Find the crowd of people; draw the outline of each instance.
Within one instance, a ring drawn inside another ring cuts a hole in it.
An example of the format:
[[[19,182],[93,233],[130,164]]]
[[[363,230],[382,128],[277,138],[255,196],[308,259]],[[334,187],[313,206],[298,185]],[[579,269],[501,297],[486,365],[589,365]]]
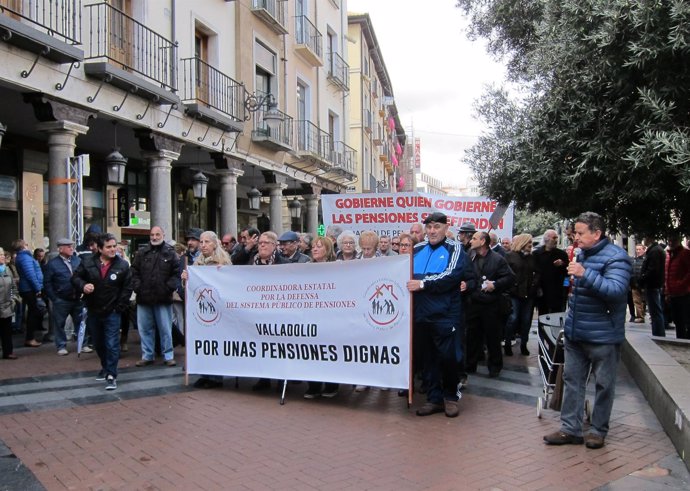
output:
[[[50,332],[41,341],[53,340],[58,356],[68,355],[67,318],[76,326],[87,323],[83,351],[96,350],[102,368],[96,379],[105,381],[107,390],[117,389],[117,367],[121,350],[125,350],[130,323],[138,328],[142,355],[136,367],[152,366],[158,354],[166,366],[175,366],[174,347],[184,336],[184,291],[188,266],[225,265],[267,265],[356,260],[403,254],[412,256],[413,275],[407,285],[414,298],[413,367],[428,401],[416,411],[422,417],[443,411],[450,418],[458,415],[459,392],[483,360],[489,377],[499,377],[505,357],[513,356],[513,345],[519,340],[520,355],[530,356],[528,343],[534,315],[566,311],[566,302],[571,301],[566,324],[566,376],[562,430],[544,438],[549,444],[582,443],[581,421],[582,373],[591,366],[599,385],[617,360],[624,329],[620,321],[619,296],[630,306],[630,322],[642,322],[648,312],[654,336],[663,336],[672,317],[678,338],[690,338],[690,251],[674,233],[665,246],[648,237],[637,246],[634,260],[606,239],[604,221],[596,214],[582,214],[567,231],[567,247],[559,248],[560,236],[555,230],[545,230],[539,245],[529,233],[500,239],[495,232],[477,230],[472,222],[464,222],[454,235],[446,215],[435,211],[403,233],[379,236],[373,230],[356,233],[336,225],[327,228],[325,238],[289,231],[281,235],[247,226],[237,236],[192,228],[185,234],[185,244],[170,244],[162,227],[152,226],[148,243],[135,252],[131,265],[125,248],[111,235],[91,226],[79,248],[69,239],[58,240],[56,255],[48,260],[43,250],[30,251],[23,240],[14,241],[11,252],[0,251],[0,332],[3,359],[16,359],[12,345],[12,331],[25,323],[25,347],[40,347],[36,334],[41,331],[45,314],[50,311]],[[607,380],[605,385],[588,445],[596,449],[606,435],[614,382]],[[335,397],[339,384],[310,381],[304,398]],[[201,375],[194,385],[200,389],[221,387],[224,379],[216,375]],[[271,380],[259,378],[252,390],[270,389]]]

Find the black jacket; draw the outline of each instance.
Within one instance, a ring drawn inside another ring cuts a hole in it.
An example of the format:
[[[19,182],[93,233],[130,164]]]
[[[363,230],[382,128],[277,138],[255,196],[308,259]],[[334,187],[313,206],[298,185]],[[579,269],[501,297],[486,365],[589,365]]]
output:
[[[231,261],[233,265],[253,265],[255,256],[258,252],[258,246],[255,246],[248,252],[244,246],[240,245],[240,247],[232,253],[231,257]]]
[[[641,270],[640,277],[638,282],[641,287],[653,289],[661,289],[664,285],[664,271],[666,259],[666,254],[659,244],[655,243],[648,248],[645,254],[645,258]]]
[[[514,283],[509,292],[514,297],[523,299],[530,298],[535,298],[539,284],[539,273],[535,257],[531,254],[525,255],[520,252],[510,251],[505,256],[506,261],[515,275]]]
[[[177,289],[180,283],[180,261],[173,247],[164,242],[158,246],[154,246],[150,243],[137,252],[132,265],[132,287],[137,296],[137,303],[144,305],[171,304],[173,292]]]
[[[123,312],[128,309],[132,292],[131,281],[131,274],[129,264],[118,256],[113,259],[105,278],[101,279],[100,270],[100,254],[93,254],[83,259],[70,281],[79,292],[83,292],[84,286],[90,282],[95,286],[94,291],[90,294],[84,294],[84,298],[90,313],[99,314],[109,314],[113,312]]]
[[[481,267],[479,265],[479,254],[473,254],[473,264],[477,280],[478,286],[471,296],[472,305],[478,304],[482,305],[495,303],[503,293],[507,292],[513,286],[515,279],[515,275],[504,258],[492,250],[488,250]],[[481,290],[484,279],[489,280],[494,282],[494,290],[491,292],[486,292]]]

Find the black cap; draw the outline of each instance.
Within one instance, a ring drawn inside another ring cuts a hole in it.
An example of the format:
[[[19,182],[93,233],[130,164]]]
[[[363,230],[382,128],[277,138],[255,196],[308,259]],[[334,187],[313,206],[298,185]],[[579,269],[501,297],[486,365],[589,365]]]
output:
[[[440,212],[434,212],[426,217],[423,221],[423,224],[428,224],[434,222],[436,223],[447,224],[447,216],[444,214]]]
[[[194,239],[198,241],[200,240],[200,236],[203,232],[202,229],[198,228],[190,228],[185,235],[185,240]]]

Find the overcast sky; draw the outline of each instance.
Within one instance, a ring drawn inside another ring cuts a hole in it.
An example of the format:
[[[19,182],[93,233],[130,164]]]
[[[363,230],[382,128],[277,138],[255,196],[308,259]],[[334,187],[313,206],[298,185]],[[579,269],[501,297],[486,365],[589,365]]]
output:
[[[504,79],[504,67],[486,54],[483,42],[472,42],[467,39],[465,28],[467,23],[460,10],[455,7],[455,0],[437,0],[421,2],[417,0],[347,0],[348,11],[354,13],[369,13],[392,84],[401,121],[409,135],[413,130],[415,136],[421,138],[421,159],[422,171],[442,180],[445,185],[464,185],[470,171],[461,162],[465,148],[471,147],[482,130],[481,123],[474,118],[473,103],[482,93],[485,84]]]

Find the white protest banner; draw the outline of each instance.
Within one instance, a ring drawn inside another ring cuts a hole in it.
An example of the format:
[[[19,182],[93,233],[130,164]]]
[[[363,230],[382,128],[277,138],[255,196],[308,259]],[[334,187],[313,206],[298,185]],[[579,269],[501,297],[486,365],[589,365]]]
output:
[[[258,266],[190,266],[186,295],[186,366],[188,373],[332,382],[400,388],[409,388],[410,336],[410,295],[406,287],[410,274],[410,257],[405,255],[356,261]]]
[[[472,222],[479,231],[486,231],[490,228],[489,219],[498,205],[497,201],[484,197],[461,197],[443,196],[420,193],[381,193],[377,194],[325,194],[321,195],[324,225],[339,225],[345,230],[351,230],[357,234],[365,230],[372,230],[379,235],[391,235],[408,232],[412,224],[421,222],[430,214],[437,211],[447,214],[451,228],[455,233],[462,223]],[[512,237],[513,219],[513,205],[511,204],[496,228],[492,230],[501,238]]]

